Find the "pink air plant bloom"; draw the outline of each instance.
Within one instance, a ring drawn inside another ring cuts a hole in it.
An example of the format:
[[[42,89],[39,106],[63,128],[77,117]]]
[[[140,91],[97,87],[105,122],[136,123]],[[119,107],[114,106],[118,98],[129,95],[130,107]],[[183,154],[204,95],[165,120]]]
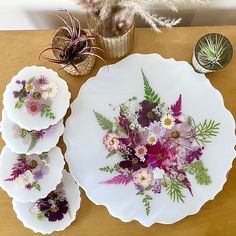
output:
[[[143,189],[145,189],[151,185],[153,178],[152,172],[150,171],[146,168],[143,168],[139,170],[132,173],[133,179],[134,184]]]
[[[107,133],[103,138],[103,143],[109,151],[117,151],[120,147],[120,142],[119,140],[120,136],[114,133]]]
[[[27,109],[28,113],[29,113],[33,116],[34,116],[41,112],[42,108],[42,106],[39,102],[35,101],[28,101],[25,105]]]

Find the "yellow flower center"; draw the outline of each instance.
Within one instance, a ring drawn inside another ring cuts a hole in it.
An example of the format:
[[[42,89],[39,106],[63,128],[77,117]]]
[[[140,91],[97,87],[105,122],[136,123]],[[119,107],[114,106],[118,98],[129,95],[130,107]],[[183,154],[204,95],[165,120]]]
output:
[[[164,121],[164,123],[167,127],[168,126],[172,124],[172,120],[170,118],[166,118]]]
[[[155,137],[150,137],[149,140],[149,142],[153,143],[154,141],[155,143]]]
[[[150,110],[147,114],[148,119],[153,119],[154,117],[154,113],[151,111]]]
[[[176,139],[180,137],[180,133],[177,131],[173,131],[171,135],[172,135],[172,138]]]
[[[33,89],[33,85],[29,84],[26,86],[26,88],[29,92],[30,91]]]
[[[50,211],[55,213],[59,211],[59,207],[57,206],[53,206],[55,207],[52,207],[51,206]]]
[[[138,163],[138,159],[137,158],[133,158],[132,160],[132,164],[137,164]]]

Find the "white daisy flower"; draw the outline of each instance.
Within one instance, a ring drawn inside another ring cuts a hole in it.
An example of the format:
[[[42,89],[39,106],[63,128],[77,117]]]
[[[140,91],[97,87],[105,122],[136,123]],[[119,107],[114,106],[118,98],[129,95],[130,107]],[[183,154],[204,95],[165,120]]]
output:
[[[161,121],[161,125],[163,128],[170,129],[174,127],[175,125],[175,118],[170,114],[165,114],[167,115],[163,115],[160,121]]]
[[[26,84],[25,88],[26,92],[30,92],[31,94],[35,89],[35,87],[33,83],[29,83],[27,84]]]
[[[157,143],[157,139],[158,140],[156,135],[151,133],[150,132],[147,139],[147,143],[151,145],[155,145]]]
[[[154,169],[153,170],[153,177],[155,180],[160,179],[162,179],[165,173],[165,171],[164,170],[157,167]]]
[[[16,182],[20,187],[24,187],[29,184],[33,184],[35,181],[34,177],[31,171],[29,170],[27,170],[24,174],[20,174],[16,180]]]
[[[57,85],[54,83],[50,83],[46,84],[42,86],[41,85],[41,89],[45,92],[42,93],[42,98],[45,99],[51,98],[55,97],[58,91]]]

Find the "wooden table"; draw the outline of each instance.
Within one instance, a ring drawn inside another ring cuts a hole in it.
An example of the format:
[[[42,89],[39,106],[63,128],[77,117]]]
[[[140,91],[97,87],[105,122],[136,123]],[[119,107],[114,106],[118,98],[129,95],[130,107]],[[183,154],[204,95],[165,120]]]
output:
[[[232,236],[236,235],[236,166],[234,165],[228,176],[228,180],[223,189],[214,199],[203,206],[199,213],[188,217],[172,225],[166,225],[156,224],[149,228],[144,227],[135,221],[128,223],[124,223],[117,219],[110,216],[106,208],[102,206],[97,206],[88,200],[82,190],[82,204],[77,216],[77,220],[68,228],[62,232],[54,233],[54,235],[64,235],[68,236],[83,235],[94,236],[92,235],[131,236],[151,235],[172,236],[210,236],[227,235]],[[6,84],[10,81],[11,77],[24,67],[30,65],[42,65],[53,69],[58,70],[58,65],[50,64],[44,60],[39,61],[38,55],[50,42],[52,31],[4,31],[0,33],[0,95],[4,92]],[[158,53],[167,58],[172,57],[178,60],[185,60],[191,63],[191,58],[194,45],[199,38],[203,35],[210,32],[215,32],[222,33],[230,39],[234,47],[236,46],[236,26],[228,26],[226,27],[206,27],[176,28],[170,31],[164,30],[162,34],[157,34],[149,29],[137,29],[135,45],[133,52],[146,53]],[[225,105],[232,113],[236,118],[236,58],[235,56],[228,67],[221,71],[207,75],[211,82],[222,94],[224,98]],[[26,236],[35,234],[31,230],[24,228],[21,222],[17,220],[11,204],[11,200],[4,191],[0,190],[0,236],[5,236],[22,235]],[[62,70],[58,71],[60,76],[67,81],[72,95],[72,101],[76,98],[81,85],[90,77],[95,75],[102,64],[97,61],[94,69],[89,75],[81,78],[72,77]],[[65,146],[61,138],[59,145],[65,152]],[[0,148],[4,145],[3,141],[0,141]],[[112,63],[116,61],[110,61],[107,63]]]

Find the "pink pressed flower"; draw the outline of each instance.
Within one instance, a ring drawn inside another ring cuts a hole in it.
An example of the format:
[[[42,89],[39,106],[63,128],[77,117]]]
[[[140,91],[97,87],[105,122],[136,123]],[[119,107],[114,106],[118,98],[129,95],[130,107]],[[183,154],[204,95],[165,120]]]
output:
[[[165,137],[170,139],[177,144],[179,144],[187,147],[191,146],[194,139],[194,135],[192,127],[186,122],[183,123],[175,125],[175,127],[170,130],[167,131]]]
[[[107,133],[103,138],[103,143],[109,151],[114,151],[112,150],[117,151],[120,147],[120,142],[119,140],[120,136],[114,133]]]
[[[167,130],[162,127],[160,122],[155,121],[151,123],[150,124],[148,128],[150,133],[156,136],[157,139],[159,139],[164,136],[164,135],[166,131]]]
[[[141,145],[139,145],[139,146],[135,148],[135,155],[141,159],[142,160],[147,153],[147,150],[145,146]]]
[[[42,108],[42,106],[39,102],[35,101],[28,101],[25,106],[26,106],[28,113],[29,113],[34,116],[35,115],[36,115],[41,112]]]
[[[153,178],[152,172],[150,171],[146,168],[143,168],[137,171],[132,173],[133,179],[134,184],[143,189],[145,189],[151,185]]]

